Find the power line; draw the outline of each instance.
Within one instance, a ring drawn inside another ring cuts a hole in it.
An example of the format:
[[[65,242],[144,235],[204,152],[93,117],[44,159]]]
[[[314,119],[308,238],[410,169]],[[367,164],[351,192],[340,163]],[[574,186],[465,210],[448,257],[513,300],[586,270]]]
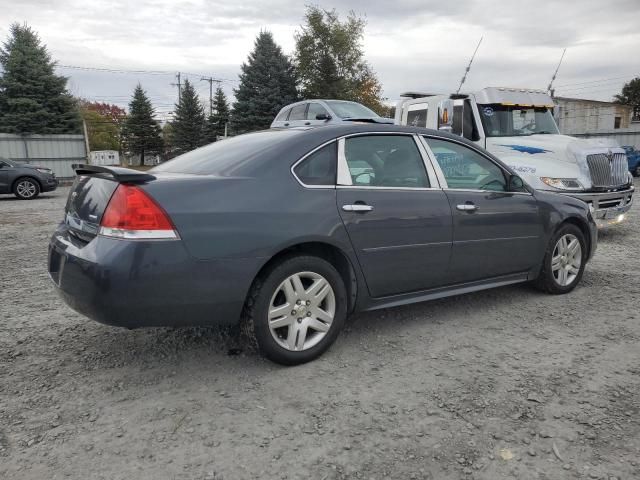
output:
[[[627,75],[618,77],[614,77],[589,81],[584,82],[572,83],[557,85],[556,88],[558,88],[577,85],[582,85],[594,83],[598,83],[611,80],[626,79],[630,79],[639,76],[638,74],[629,74],[631,75]]]
[[[137,74],[160,75],[175,75],[175,71],[155,70],[141,70],[117,68],[98,67],[80,66],[75,65],[57,64],[57,68],[104,72],[108,73],[125,74]],[[187,72],[182,71],[181,73],[186,76],[200,77],[207,76],[201,73]],[[235,79],[218,79],[218,81],[225,82],[239,82]]]

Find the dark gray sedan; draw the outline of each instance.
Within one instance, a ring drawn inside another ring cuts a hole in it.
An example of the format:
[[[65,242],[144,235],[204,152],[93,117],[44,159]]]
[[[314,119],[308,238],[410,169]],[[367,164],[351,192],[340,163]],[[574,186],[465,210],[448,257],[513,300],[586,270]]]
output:
[[[67,202],[64,219],[52,237],[49,250],[49,274],[70,307],[102,323],[127,327],[206,325],[239,322],[266,357],[282,364],[297,364],[316,358],[333,343],[349,313],[401,305],[527,281],[548,293],[569,293],[578,283],[597,245],[596,228],[586,204],[570,197],[533,191],[503,163],[477,146],[458,137],[424,129],[386,125],[352,124],[303,129],[272,129],[220,141],[181,156],[146,173],[115,167],[77,166],[78,175]]]
[[[47,192],[55,190],[58,185],[58,181],[50,168],[42,167],[18,162],[0,157],[0,194],[9,194],[13,193],[18,199],[28,200],[36,198],[42,192]]]

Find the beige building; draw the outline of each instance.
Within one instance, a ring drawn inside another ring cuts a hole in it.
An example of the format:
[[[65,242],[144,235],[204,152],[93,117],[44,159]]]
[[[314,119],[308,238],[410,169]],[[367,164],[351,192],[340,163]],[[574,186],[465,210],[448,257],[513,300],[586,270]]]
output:
[[[640,149],[640,107],[633,107],[610,102],[562,97],[553,97],[556,105],[555,116],[560,132],[564,134],[585,137],[603,136],[610,137],[615,140],[621,145],[633,145]]]

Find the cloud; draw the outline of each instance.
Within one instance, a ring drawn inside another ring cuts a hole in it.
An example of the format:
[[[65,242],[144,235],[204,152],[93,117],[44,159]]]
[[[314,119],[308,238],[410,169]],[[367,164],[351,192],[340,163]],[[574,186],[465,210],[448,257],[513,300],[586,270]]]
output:
[[[623,82],[640,73],[637,61],[640,15],[637,0],[612,0],[605,4],[597,0],[582,0],[577,8],[572,2],[556,0],[537,1],[465,0],[450,2],[427,0],[342,0],[338,12],[344,17],[351,10],[368,18],[364,47],[367,58],[383,83],[385,96],[394,100],[402,91],[420,89],[447,92],[455,90],[479,38],[484,39],[466,85],[469,90],[491,85],[546,87],[563,49],[568,48],[557,82],[561,94],[607,99],[620,90]],[[0,0],[0,10],[13,16],[8,21],[27,22],[38,31],[59,63],[71,65],[193,72],[234,80],[253,45],[254,38],[261,29],[269,29],[287,54],[294,50],[294,33],[303,21],[304,3],[297,0],[245,0],[238,2],[195,0],[92,0]],[[150,91],[159,109],[169,110],[176,93],[172,76],[132,75],[66,70],[73,89],[86,96],[122,103],[139,80]],[[232,94],[233,81],[222,84],[228,94]],[[0,23],[0,36],[5,37],[9,26]],[[612,78],[621,78],[584,85],[577,83]],[[321,7],[331,9],[332,4],[319,0]]]

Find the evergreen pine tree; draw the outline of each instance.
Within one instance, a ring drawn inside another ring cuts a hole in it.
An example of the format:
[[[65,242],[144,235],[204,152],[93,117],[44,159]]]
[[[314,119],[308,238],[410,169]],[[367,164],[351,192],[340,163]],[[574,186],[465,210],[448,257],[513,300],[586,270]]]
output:
[[[216,90],[213,100],[213,109],[212,113],[207,120],[206,136],[208,142],[215,142],[218,136],[223,136],[225,132],[225,127],[229,121],[229,106],[227,98],[222,89],[219,86]]]
[[[140,156],[141,165],[144,160],[145,154],[161,153],[163,148],[163,143],[162,132],[159,124],[154,118],[155,113],[151,103],[142,87],[139,83],[135,88],[133,97],[129,105],[129,114],[124,126],[124,134],[125,142],[130,153]]]
[[[254,44],[254,49],[250,54],[246,63],[241,66],[240,83],[235,93],[236,100],[233,106],[233,116],[232,123],[235,131],[239,133],[268,128],[279,110],[284,106],[298,99],[295,70],[288,57],[284,55],[280,47],[275,42],[271,33],[263,31],[258,36]]]
[[[0,78],[0,132],[24,134],[46,134],[77,133],[81,132],[81,120],[75,101],[66,89],[67,78],[54,73],[55,63],[35,32],[28,26],[15,23],[10,28],[10,35],[0,50],[0,62],[3,72]]]
[[[180,100],[175,109],[175,116],[172,123],[173,131],[173,144],[180,153],[184,153],[192,150],[204,144],[206,141],[204,133],[205,125],[205,115],[203,107],[191,83],[186,79],[180,93]]]

